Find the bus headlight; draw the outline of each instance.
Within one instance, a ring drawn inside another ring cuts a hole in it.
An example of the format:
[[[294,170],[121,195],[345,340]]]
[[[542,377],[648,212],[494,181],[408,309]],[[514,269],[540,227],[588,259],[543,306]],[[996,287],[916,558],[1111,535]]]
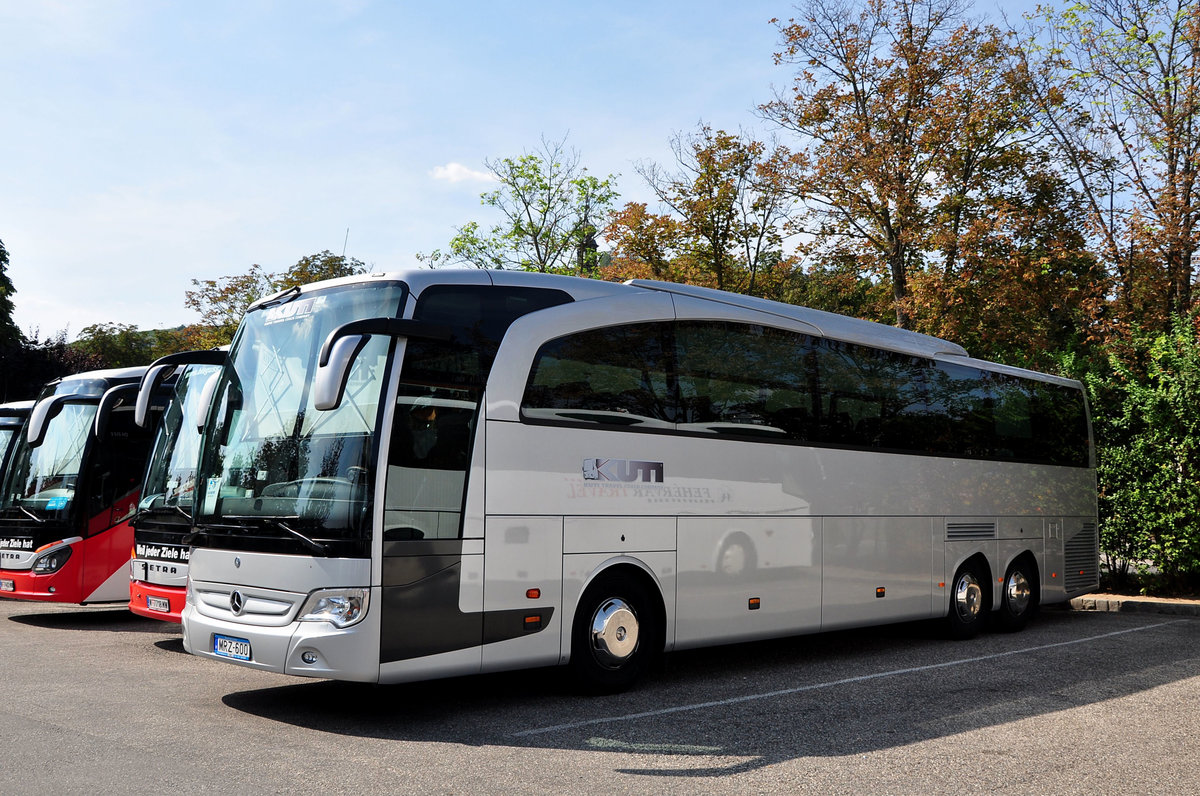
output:
[[[58,571],[64,565],[71,555],[72,549],[70,546],[64,546],[41,556],[34,561],[32,565],[32,572],[35,574],[50,574]]]
[[[361,620],[367,611],[369,590],[364,588],[319,589],[310,594],[299,612],[298,621],[328,621],[340,629],[350,626]]]

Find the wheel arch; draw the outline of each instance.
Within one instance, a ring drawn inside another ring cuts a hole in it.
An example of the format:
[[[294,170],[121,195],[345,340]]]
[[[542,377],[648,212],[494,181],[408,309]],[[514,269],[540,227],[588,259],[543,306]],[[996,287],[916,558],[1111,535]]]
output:
[[[569,628],[573,626],[581,603],[588,590],[608,577],[627,577],[640,581],[652,598],[659,635],[654,641],[657,653],[666,652],[666,639],[671,635],[667,627],[666,604],[662,584],[651,568],[643,562],[629,555],[607,560],[593,569],[583,581],[578,596],[571,607],[570,616],[564,616],[564,627]],[[569,642],[565,646],[566,658],[571,654]]]

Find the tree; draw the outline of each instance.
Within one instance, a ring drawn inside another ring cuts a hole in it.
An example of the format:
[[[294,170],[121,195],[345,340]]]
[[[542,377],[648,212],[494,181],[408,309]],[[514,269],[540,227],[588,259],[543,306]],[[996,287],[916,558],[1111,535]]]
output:
[[[186,292],[185,306],[197,312],[201,317],[200,325],[208,331],[199,336],[198,342],[205,348],[228,344],[248,306],[261,297],[274,292],[274,276],[267,273],[259,264],[253,264],[246,273],[209,280],[191,280],[194,289]]]
[[[103,367],[103,362],[93,355],[82,351],[67,341],[65,329],[42,341],[38,330],[33,330],[21,345],[0,346],[0,402],[35,399],[46,383],[60,377]]]
[[[1127,344],[1136,351],[1124,357],[1110,356],[1107,370],[1087,377],[1092,406],[1098,408],[1095,427],[1099,450],[1101,544],[1111,572],[1121,579],[1132,571],[1144,573],[1151,567],[1161,572],[1169,589],[1191,591],[1200,581],[1200,406],[1195,397],[1200,389],[1200,344],[1194,319],[1176,319],[1170,331],[1162,333],[1133,332]]]
[[[804,252],[816,261],[859,259],[874,277],[891,283],[896,324],[907,329],[913,326],[910,304],[910,278],[936,263],[948,280],[956,278],[963,253],[960,246],[962,230],[998,181],[1013,173],[1012,153],[1027,143],[1027,99],[1014,50],[999,29],[956,23],[964,6],[959,0],[867,0],[859,10],[834,0],[810,0],[800,8],[801,19],[779,24],[783,46],[775,61],[798,67],[790,89],[762,108],[765,116],[799,138],[793,191],[808,209],[803,229],[811,241]]]
[[[274,276],[272,288],[277,291],[314,282],[366,273],[367,267],[363,262],[355,258],[347,258],[343,255],[335,255],[328,249],[321,252],[303,257],[283,274]]]
[[[1020,172],[996,184],[987,192],[967,199],[968,211],[952,223],[936,227],[934,240],[944,239],[957,252],[911,275],[909,305],[914,329],[959,342],[977,356],[1033,368],[1054,370],[1063,351],[1079,352],[1102,333],[1098,320],[1105,310],[1107,281],[1102,266],[1089,250],[1083,228],[1079,224],[1081,198],[1043,160],[1045,153],[1026,150],[1015,152],[1011,162]]]
[[[665,213],[651,213],[643,203],[629,203],[610,220],[607,237],[613,246],[613,274],[626,276],[640,264],[654,278],[705,285],[748,294],[777,296],[795,263],[782,254],[787,224],[793,203],[784,188],[790,161],[788,150],[701,124],[695,134],[674,136],[670,144],[676,160],[673,171],[652,163],[639,164],[638,171],[655,193]]]
[[[891,291],[886,283],[864,275],[868,270],[858,258],[848,253],[842,258],[831,258],[810,264],[805,270],[798,269],[790,283],[779,298],[789,303],[886,324],[894,318]]]
[[[590,175],[579,164],[579,153],[565,148],[565,138],[557,142],[542,141],[542,150],[518,157],[484,162],[501,187],[481,195],[481,203],[499,212],[502,220],[486,231],[478,222],[470,222],[459,228],[450,243],[450,259],[483,268],[513,268],[544,272],[586,274],[594,270],[600,260],[596,240],[601,232],[600,223],[608,214],[616,197],[613,174],[602,180]],[[425,259],[433,262],[443,261],[447,256],[437,252]]]
[[[210,348],[230,343],[246,309],[259,298],[283,290],[315,281],[365,273],[367,267],[361,261],[324,251],[304,257],[283,273],[268,273],[261,265],[253,264],[246,273],[209,280],[191,280],[194,289],[186,292],[185,306],[196,311],[202,319],[198,327],[186,330],[186,338],[197,348]]]
[[[84,328],[72,345],[84,355],[94,359],[100,367],[117,368],[141,366],[149,364],[154,358],[154,333],[140,332],[136,325],[113,323],[97,323]]]
[[[23,336],[13,320],[12,316],[14,308],[12,296],[17,292],[7,272],[9,261],[9,255],[1,239],[0,241],[0,347],[23,344],[24,340]]]
[[[694,277],[689,278],[682,265],[683,233],[678,222],[668,215],[650,212],[646,203],[631,202],[613,213],[608,224],[606,237],[612,247],[609,267],[605,272],[605,278],[615,281],[637,278],[643,278],[693,284]]]
[[[1200,244],[1200,0],[1096,0],[1057,12],[1050,8],[1039,9],[1041,27],[1032,33],[1026,50],[1036,76],[1040,115],[1086,202],[1085,208],[1104,260],[1113,269],[1117,291],[1117,310],[1126,325],[1142,320],[1163,331],[1192,308],[1195,273],[1193,257]]]

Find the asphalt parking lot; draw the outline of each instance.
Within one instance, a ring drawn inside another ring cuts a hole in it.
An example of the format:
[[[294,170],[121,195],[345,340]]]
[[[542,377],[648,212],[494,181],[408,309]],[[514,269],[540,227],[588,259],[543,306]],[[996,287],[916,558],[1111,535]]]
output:
[[[945,642],[925,625],[905,625],[674,654],[664,669],[632,692],[608,697],[580,697],[560,670],[543,670],[384,687],[292,679],[195,658],[183,652],[177,628],[119,610],[0,601],[2,791],[10,793],[488,793],[845,792],[882,793],[1200,793],[1200,619],[1151,614],[1047,610],[1022,634],[988,634],[969,642]]]

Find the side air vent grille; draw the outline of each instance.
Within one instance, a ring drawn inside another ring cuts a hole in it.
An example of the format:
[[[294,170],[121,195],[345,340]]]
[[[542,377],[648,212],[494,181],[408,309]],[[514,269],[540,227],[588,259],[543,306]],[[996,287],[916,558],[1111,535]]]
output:
[[[948,522],[946,526],[946,537],[948,541],[994,539],[996,535],[996,524],[989,522]]]
[[[1098,572],[1098,542],[1097,527],[1095,523],[1084,523],[1080,532],[1065,541],[1064,550],[1064,586],[1069,594],[1087,591],[1097,586],[1099,581]]]

